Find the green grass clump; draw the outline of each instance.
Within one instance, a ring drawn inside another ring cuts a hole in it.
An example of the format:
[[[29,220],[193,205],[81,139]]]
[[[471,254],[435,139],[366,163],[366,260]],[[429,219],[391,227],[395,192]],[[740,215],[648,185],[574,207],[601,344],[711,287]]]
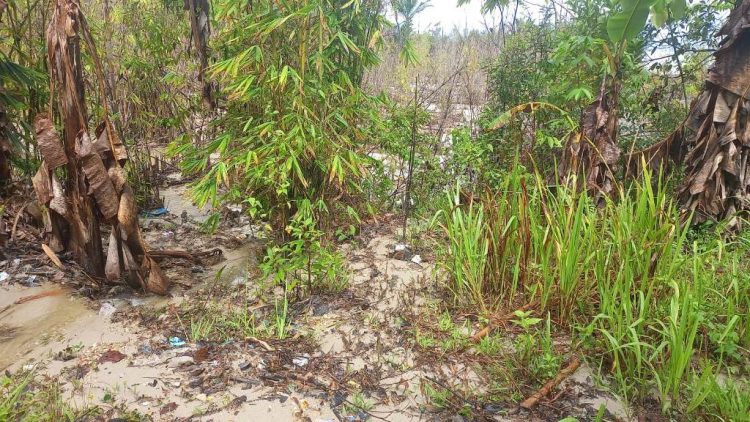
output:
[[[540,176],[512,171],[498,188],[466,202],[457,190],[434,219],[447,238],[439,261],[456,306],[478,308],[481,314],[505,313],[525,305],[537,315],[550,315],[556,326],[568,331],[596,368],[613,380],[616,391],[631,401],[646,399],[655,391],[665,414],[679,415],[710,413],[729,420],[743,407],[732,404],[747,396],[748,387],[739,381],[732,385],[702,381],[706,365],[711,368],[713,381],[721,374],[732,380],[747,376],[750,344],[750,278],[747,271],[748,242],[742,233],[733,242],[703,233],[700,244],[689,225],[660,180],[653,180],[648,174],[620,192],[616,199],[595,198],[564,186],[548,187]],[[530,344],[545,336],[526,327],[521,338]],[[548,366],[550,375],[558,362],[550,361]],[[700,393],[689,394],[687,386]],[[516,344],[522,354],[524,344]],[[707,361],[701,369],[699,360]]]

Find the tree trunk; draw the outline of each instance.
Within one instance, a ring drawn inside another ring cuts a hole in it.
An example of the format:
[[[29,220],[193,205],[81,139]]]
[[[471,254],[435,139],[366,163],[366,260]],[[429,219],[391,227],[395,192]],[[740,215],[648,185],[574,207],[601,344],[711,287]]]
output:
[[[582,114],[579,132],[571,134],[563,150],[557,174],[567,183],[575,184],[576,188],[585,189],[597,197],[610,196],[615,192],[616,183],[615,168],[622,152],[616,142],[618,127],[618,116],[619,82],[613,79],[608,90],[608,78],[604,77],[597,99],[585,109]]]
[[[679,200],[686,217],[693,214],[693,225],[708,220],[730,219],[730,227],[737,224],[736,214],[750,210],[750,105],[749,97],[750,87],[750,0],[743,0],[731,13],[726,24],[721,28],[717,35],[721,37],[720,48],[714,53],[715,63],[709,72],[704,91],[694,100],[688,117],[675,132],[663,141],[651,147],[633,154],[628,160],[640,170],[643,162],[649,168],[655,171],[670,161],[685,165],[685,177],[678,191]]]
[[[210,111],[216,107],[213,84],[206,76],[206,72],[209,66],[209,57],[210,55],[208,43],[210,35],[210,27],[209,18],[210,8],[208,0],[184,0],[184,8],[188,10],[191,28],[191,36],[199,61],[198,78],[201,85],[203,106]]]
[[[87,193],[86,182],[76,150],[79,137],[86,132],[87,112],[85,104],[85,96],[79,30],[79,6],[76,2],[68,0],[56,0],[55,11],[47,33],[51,73],[57,89],[58,101],[58,109],[63,125],[63,143],[67,160],[67,187],[66,196],[70,205],[70,236],[65,245],[67,250],[72,251],[77,260],[89,274],[104,277],[104,261],[99,221],[94,209],[94,203]],[[74,33],[66,33],[66,28],[71,28]]]
[[[57,250],[56,242],[73,252],[76,259],[89,274],[115,282],[125,275],[128,284],[159,294],[167,294],[169,283],[154,260],[149,256],[148,249],[140,234],[137,218],[137,210],[132,189],[127,185],[123,168],[127,158],[127,154],[110,121],[103,69],[85,19],[76,0],[55,0],[54,14],[47,31],[47,47],[52,86],[51,96],[55,99],[63,127],[63,141],[61,146],[50,115],[39,114],[33,125],[43,162],[32,180],[41,204],[49,207],[50,221],[45,222],[46,231],[52,235],[50,245]],[[80,41],[83,41],[93,61],[104,111],[103,122],[97,127],[93,141],[89,136]],[[112,227],[106,261],[103,253],[100,222],[110,223]],[[62,165],[66,168],[67,182],[65,189],[56,179],[54,170]]]

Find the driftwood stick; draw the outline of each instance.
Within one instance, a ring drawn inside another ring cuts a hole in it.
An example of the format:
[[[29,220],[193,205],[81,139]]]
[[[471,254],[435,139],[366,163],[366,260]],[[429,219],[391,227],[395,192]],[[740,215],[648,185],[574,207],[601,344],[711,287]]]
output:
[[[168,258],[182,258],[190,261],[194,261],[199,258],[203,258],[208,256],[219,255],[223,253],[221,249],[217,248],[208,250],[195,252],[191,252],[179,250],[150,250],[148,253],[150,257],[155,259]]]
[[[559,372],[555,378],[547,382],[543,387],[521,403],[520,406],[525,409],[530,409],[536,405],[538,401],[546,395],[568,377],[574,373],[580,366],[580,361],[577,357],[573,357],[567,367],[566,367]]]

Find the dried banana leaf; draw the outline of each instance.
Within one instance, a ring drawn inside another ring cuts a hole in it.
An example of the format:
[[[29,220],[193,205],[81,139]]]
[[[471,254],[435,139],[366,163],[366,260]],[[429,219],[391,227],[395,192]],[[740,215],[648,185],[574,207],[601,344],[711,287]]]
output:
[[[58,167],[68,163],[68,158],[61,143],[52,121],[46,113],[39,113],[34,120],[34,128],[37,144],[43,158],[50,170],[54,170]]]

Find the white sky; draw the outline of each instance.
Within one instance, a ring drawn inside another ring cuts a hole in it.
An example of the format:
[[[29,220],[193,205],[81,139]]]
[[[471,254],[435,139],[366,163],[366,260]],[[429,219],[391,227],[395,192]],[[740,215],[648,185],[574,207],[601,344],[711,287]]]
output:
[[[432,0],[431,7],[429,7],[415,18],[416,25],[419,31],[422,32],[436,23],[440,23],[445,31],[451,31],[455,25],[462,29],[467,26],[472,29],[483,28],[482,20],[482,16],[480,12],[481,4],[481,0],[472,0],[470,4],[460,7],[456,7],[457,0]]]

